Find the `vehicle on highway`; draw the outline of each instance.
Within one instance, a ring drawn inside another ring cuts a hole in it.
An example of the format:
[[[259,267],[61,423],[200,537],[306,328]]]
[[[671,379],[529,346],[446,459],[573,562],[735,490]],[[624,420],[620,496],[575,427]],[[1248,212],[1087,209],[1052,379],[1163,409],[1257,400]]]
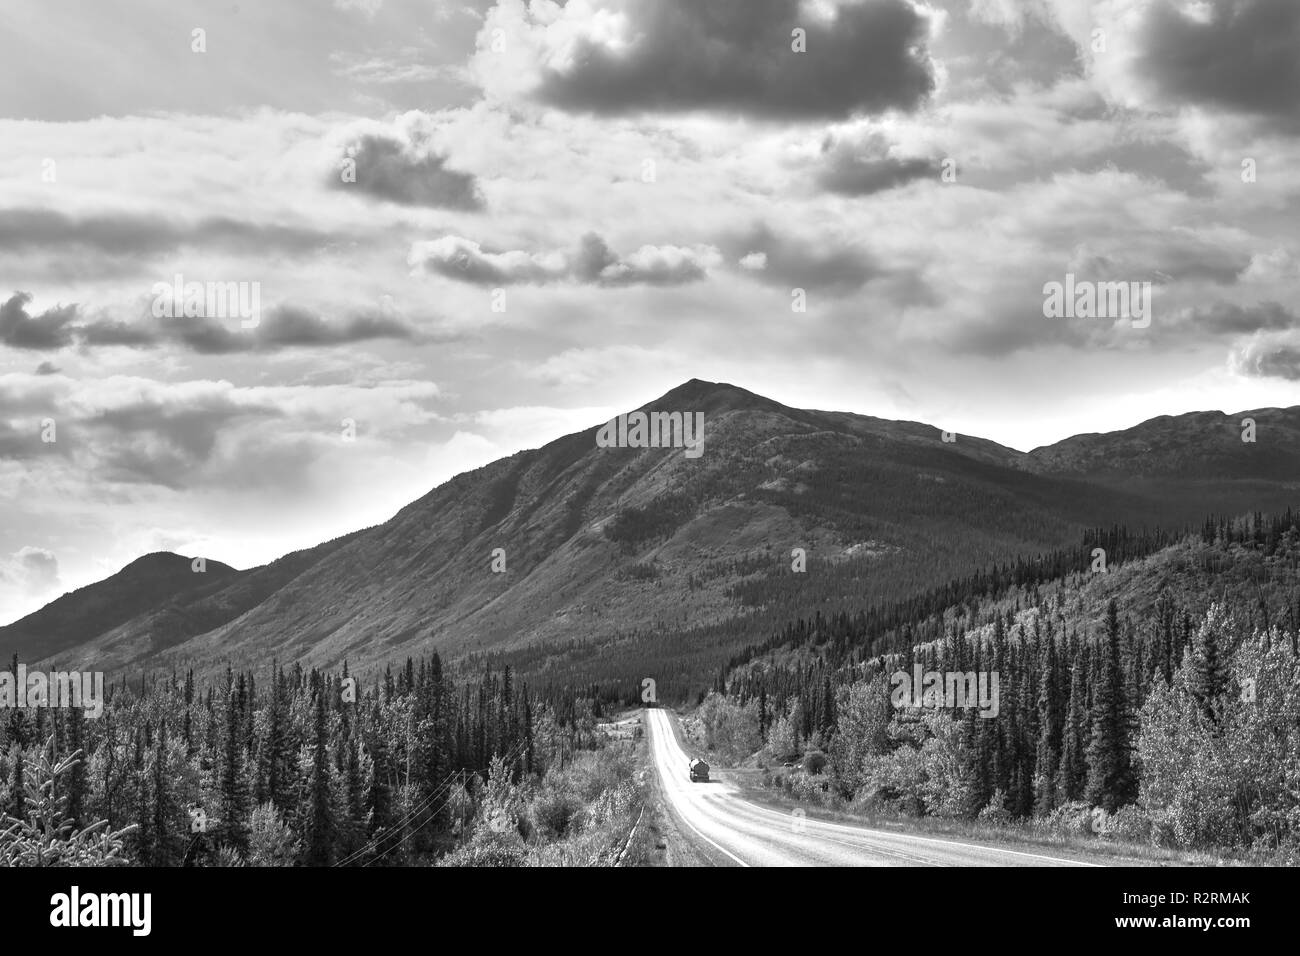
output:
[[[689,768],[690,782],[709,782],[709,764],[698,758],[694,758],[689,761],[688,769]]]

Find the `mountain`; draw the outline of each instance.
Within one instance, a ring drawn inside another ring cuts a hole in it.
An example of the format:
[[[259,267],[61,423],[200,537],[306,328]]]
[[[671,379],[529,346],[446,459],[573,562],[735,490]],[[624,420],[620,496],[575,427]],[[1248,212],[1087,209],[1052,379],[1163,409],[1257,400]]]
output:
[[[1077,435],[1027,453],[1026,466],[1038,472],[1080,475],[1096,479],[1174,479],[1192,482],[1230,481],[1295,483],[1300,475],[1300,407],[1259,409],[1228,415],[1217,412],[1195,412],[1177,416],[1161,416],[1124,430],[1110,433]],[[1243,423],[1254,422],[1253,435]],[[1243,442],[1243,434],[1255,440]]]
[[[207,560],[203,575],[196,574],[192,566],[192,559],[166,552],[157,552],[139,558],[109,578],[66,594],[14,624],[0,629],[0,646],[8,653],[15,653],[26,661],[69,650],[93,636],[131,620],[166,602],[227,582],[240,572],[219,562]]]
[[[691,380],[638,410],[705,414],[703,454],[690,458],[683,448],[607,448],[597,446],[599,425],[458,476],[404,508],[389,521],[253,570],[210,575],[197,588],[159,582],[156,594],[135,584],[112,616],[81,610],[85,588],[0,631],[0,648],[84,669],[217,668],[227,659],[249,667],[274,659],[359,670],[436,649],[446,657],[505,654],[542,679],[569,679],[582,661],[599,657],[637,667],[697,667],[768,635],[773,627],[805,608],[854,609],[910,595],[997,562],[1077,544],[1086,529],[1103,525],[1198,526],[1208,511],[1281,510],[1297,498],[1294,433],[1300,409],[1269,409],[1233,417],[1207,412],[1154,420],[1120,433],[1081,436],[1026,453],[966,435],[947,443],[933,426],[844,413],[791,408],[732,385]],[[1249,414],[1258,417],[1257,443],[1227,442],[1226,423]],[[690,641],[705,626],[729,628],[707,652]],[[792,570],[795,548],[806,550],[807,571]],[[496,548],[504,552],[505,572],[493,572]],[[116,592],[119,575],[91,587]],[[64,601],[60,616],[40,618]]]

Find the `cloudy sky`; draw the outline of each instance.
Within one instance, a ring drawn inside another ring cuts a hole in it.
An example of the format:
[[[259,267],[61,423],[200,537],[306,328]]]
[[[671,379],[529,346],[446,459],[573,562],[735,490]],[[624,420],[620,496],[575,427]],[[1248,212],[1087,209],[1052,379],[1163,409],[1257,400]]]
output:
[[[1161,413],[1300,404],[1300,3],[1287,0],[551,0],[345,0],[264,4],[183,0],[6,0],[0,10],[0,624],[155,550],[177,550],[247,567],[383,519],[452,474],[606,419],[694,377],[735,383],[790,404],[917,420],[1026,449],[1081,432],[1125,427]],[[1044,317],[1044,285],[1069,274],[1091,281],[1151,282],[1153,321]],[[182,282],[235,283],[259,296],[255,324],[240,314],[158,315],[159,290]]]

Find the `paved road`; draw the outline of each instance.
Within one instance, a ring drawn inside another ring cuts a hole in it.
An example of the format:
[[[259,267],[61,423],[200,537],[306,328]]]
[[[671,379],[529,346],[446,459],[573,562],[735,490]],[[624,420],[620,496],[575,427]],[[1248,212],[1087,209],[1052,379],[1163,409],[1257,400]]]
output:
[[[759,866],[1090,866],[1094,864],[1031,852],[879,830],[794,816],[791,812],[764,808],[744,799],[736,788],[722,781],[690,783],[687,757],[673,732],[671,713],[658,707],[646,710],[652,759],[667,806],[685,835],[710,860],[720,865]]]

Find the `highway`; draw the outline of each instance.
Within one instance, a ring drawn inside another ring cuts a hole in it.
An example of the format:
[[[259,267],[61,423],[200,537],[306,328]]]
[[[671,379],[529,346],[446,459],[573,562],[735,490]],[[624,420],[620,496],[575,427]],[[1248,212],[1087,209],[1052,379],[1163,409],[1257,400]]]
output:
[[[822,821],[760,806],[744,798],[739,789],[719,779],[703,784],[689,781],[688,756],[674,735],[671,712],[658,707],[645,710],[652,760],[664,802],[684,838],[715,866],[1092,866],[1096,864],[1039,853],[947,839],[871,829],[860,826]]]

